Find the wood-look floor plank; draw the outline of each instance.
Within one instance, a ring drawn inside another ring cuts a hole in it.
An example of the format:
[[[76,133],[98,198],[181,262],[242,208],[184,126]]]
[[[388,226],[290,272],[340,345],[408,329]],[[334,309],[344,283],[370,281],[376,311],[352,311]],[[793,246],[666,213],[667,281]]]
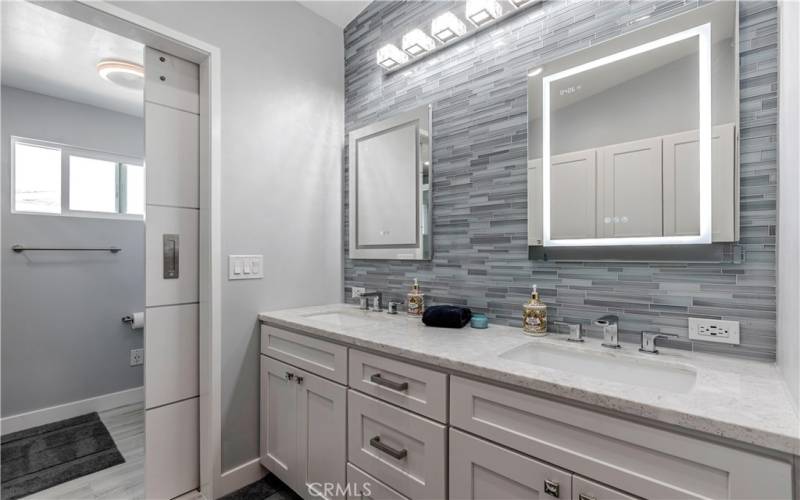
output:
[[[36,493],[27,498],[35,499],[58,500],[98,499],[113,500],[135,500],[144,499],[144,405],[139,403],[101,412],[99,416],[108,429],[120,452],[126,460],[124,463],[84,476]]]

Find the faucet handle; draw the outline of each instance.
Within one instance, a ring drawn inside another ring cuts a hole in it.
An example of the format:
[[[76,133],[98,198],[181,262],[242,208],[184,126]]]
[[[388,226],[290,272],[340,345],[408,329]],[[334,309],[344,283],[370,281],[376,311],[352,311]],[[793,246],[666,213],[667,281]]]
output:
[[[582,342],[584,341],[581,329],[581,323],[571,323],[560,321],[553,321],[552,324],[558,326],[568,326],[569,336],[566,340],[573,342]]]
[[[656,340],[660,338],[678,337],[678,334],[645,331],[641,331],[641,341],[639,351],[648,354],[658,354],[658,350],[656,347]]]

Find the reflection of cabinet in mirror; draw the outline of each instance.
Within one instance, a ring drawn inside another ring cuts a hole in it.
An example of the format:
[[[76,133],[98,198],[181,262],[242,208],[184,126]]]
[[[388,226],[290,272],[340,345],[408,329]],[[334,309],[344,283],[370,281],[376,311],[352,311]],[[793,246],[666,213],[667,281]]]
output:
[[[695,235],[699,233],[700,216],[698,135],[696,130],[582,151],[555,155],[551,158],[550,201],[551,239],[563,239]],[[738,171],[735,152],[735,125],[728,124],[712,127],[712,242],[736,241],[738,237]],[[538,159],[528,162],[529,246],[541,246],[543,241],[543,196],[542,161]]]

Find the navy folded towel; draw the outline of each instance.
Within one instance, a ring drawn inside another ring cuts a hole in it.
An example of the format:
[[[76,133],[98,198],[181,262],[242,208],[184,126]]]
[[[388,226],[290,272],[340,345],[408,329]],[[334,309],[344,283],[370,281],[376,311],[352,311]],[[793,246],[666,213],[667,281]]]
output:
[[[422,320],[425,325],[434,327],[455,328],[461,328],[470,322],[472,314],[469,308],[447,305],[439,305],[437,306],[432,306],[426,309],[423,314]]]

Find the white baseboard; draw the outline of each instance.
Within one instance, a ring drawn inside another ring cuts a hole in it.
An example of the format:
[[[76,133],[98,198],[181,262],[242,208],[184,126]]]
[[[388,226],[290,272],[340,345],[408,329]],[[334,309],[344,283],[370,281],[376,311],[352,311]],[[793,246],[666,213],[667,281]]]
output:
[[[5,417],[0,420],[0,431],[3,435],[25,429],[93,412],[99,412],[144,401],[144,386],[59,405]]]
[[[260,458],[254,459],[222,473],[220,477],[220,485],[219,490],[214,494],[218,498],[224,496],[241,488],[259,480],[269,472],[260,463]]]

